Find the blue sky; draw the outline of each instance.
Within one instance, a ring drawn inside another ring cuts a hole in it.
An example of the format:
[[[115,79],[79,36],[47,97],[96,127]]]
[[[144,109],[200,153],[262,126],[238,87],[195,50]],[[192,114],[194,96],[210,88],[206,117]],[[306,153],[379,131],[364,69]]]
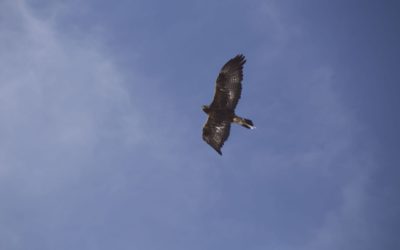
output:
[[[400,212],[399,189],[399,99],[400,61],[399,4],[394,1],[221,1],[143,1],[54,1],[2,0],[0,7],[0,249],[134,249],[142,250],[173,249],[325,250],[348,249],[399,249]],[[206,118],[200,105],[211,103],[216,75],[223,64],[238,53],[246,55],[242,98],[236,113],[253,120],[258,129],[250,131],[234,125],[221,157],[201,139],[201,130]]]

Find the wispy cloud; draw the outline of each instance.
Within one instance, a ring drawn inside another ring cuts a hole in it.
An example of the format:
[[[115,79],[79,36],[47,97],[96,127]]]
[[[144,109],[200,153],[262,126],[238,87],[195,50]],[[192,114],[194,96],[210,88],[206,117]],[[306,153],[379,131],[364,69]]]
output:
[[[126,41],[107,47],[97,35],[106,36],[113,25],[126,25],[122,33],[158,15],[143,15],[138,19],[125,17],[106,27],[97,22],[99,34],[65,31],[59,21],[61,15],[74,12],[67,4],[46,4],[45,10],[38,11],[25,2],[8,0],[0,2],[0,198],[0,249],[25,249],[30,246],[45,249],[149,249],[266,249],[337,249],[344,245],[348,250],[353,242],[349,237],[366,242],[373,231],[364,207],[372,203],[368,194],[375,162],[368,145],[360,145],[359,137],[365,135],[363,126],[343,104],[335,88],[338,71],[329,61],[320,59],[303,38],[302,27],[288,18],[284,8],[276,1],[260,1],[244,10],[240,5],[215,27],[211,20],[220,20],[221,14],[217,8],[210,9],[205,1],[201,6],[208,13],[204,16],[189,4],[189,10],[198,16],[185,13],[175,20],[168,15],[148,23],[131,34],[138,47],[132,46],[124,59],[131,63],[119,67],[110,51]],[[213,76],[208,76],[217,63],[207,53],[219,58],[225,57],[225,51],[220,53],[202,52],[223,50],[227,43],[221,37],[234,41],[225,49],[235,51],[237,46],[250,47],[245,72],[243,99],[238,109],[241,114],[254,120],[258,129],[250,132],[234,126],[224,150],[225,156],[219,157],[201,141],[201,126],[205,119],[196,103],[212,90],[202,92],[204,79],[212,79],[206,88],[212,86]],[[164,13],[152,3],[144,9],[156,13]],[[168,40],[157,40],[159,30]],[[137,53],[143,60],[137,61],[134,51],[143,48]],[[175,62],[171,72],[166,62]],[[181,50],[188,42],[193,46]],[[226,24],[231,27],[224,33]],[[108,8],[97,13],[107,13]],[[192,48],[202,48],[201,53]]]
[[[183,233],[196,218],[195,213],[204,206],[203,201],[211,198],[204,196],[204,190],[208,189],[203,171],[196,168],[192,161],[196,156],[185,157],[181,154],[177,155],[177,149],[187,150],[183,139],[187,132],[185,128],[186,118],[180,121],[180,127],[173,126],[175,110],[167,108],[174,105],[156,89],[146,85],[150,80],[138,73],[129,73],[129,81],[102,49],[94,37],[77,37],[65,34],[52,23],[58,17],[52,14],[50,19],[37,18],[25,1],[2,1],[0,13],[3,18],[0,30],[0,48],[2,56],[0,60],[0,134],[2,138],[0,145],[0,195],[5,205],[0,208],[0,247],[6,249],[18,248],[23,249],[30,245],[62,249],[67,249],[66,239],[72,237],[71,246],[87,246],[87,249],[112,248],[116,243],[113,237],[115,230],[121,234],[120,249],[133,244],[130,234],[134,235],[138,246],[156,234],[161,239],[165,233],[165,228],[174,228]],[[151,94],[151,98],[143,97],[143,93]],[[92,227],[98,227],[100,231],[93,232]],[[135,94],[134,89],[142,89]],[[193,232],[188,233],[193,239]]]
[[[134,146],[143,140],[143,132],[140,128],[140,112],[131,104],[131,98],[126,92],[123,85],[124,77],[107,57],[98,48],[96,42],[65,36],[53,28],[50,20],[41,20],[35,17],[28,6],[22,1],[2,1],[0,5],[1,26],[0,31],[0,117],[1,152],[0,163],[0,195],[5,205],[0,210],[1,231],[0,246],[5,249],[23,249],[32,242],[38,246],[52,242],[44,239],[44,233],[35,232],[34,227],[48,232],[66,222],[69,213],[74,213],[75,199],[67,196],[83,195],[73,188],[85,189],[92,179],[86,177],[91,171],[112,164],[113,147],[117,147],[122,151]],[[62,206],[69,210],[64,212]]]
[[[125,119],[132,116],[138,117],[137,111],[133,108],[122,86],[123,77],[109,60],[96,50],[96,44],[91,44],[84,42],[79,42],[63,37],[47,23],[34,17],[22,1],[14,2],[8,1],[2,5],[8,4],[7,8],[3,8],[3,12],[9,11],[13,18],[5,21],[2,31],[1,90],[1,112],[3,137],[2,144],[6,151],[13,150],[9,155],[17,155],[22,152],[21,147],[33,152],[37,151],[33,158],[46,154],[47,149],[56,147],[67,151],[75,147],[84,148],[90,150],[110,133],[122,133]],[[29,161],[26,157],[18,157],[25,160]],[[133,127],[128,133],[134,132]]]

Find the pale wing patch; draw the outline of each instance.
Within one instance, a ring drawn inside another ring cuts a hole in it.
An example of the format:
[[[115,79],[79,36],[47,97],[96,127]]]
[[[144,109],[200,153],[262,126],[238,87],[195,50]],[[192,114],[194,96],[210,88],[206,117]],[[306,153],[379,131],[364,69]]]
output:
[[[224,127],[222,126],[217,126],[215,127],[217,132],[217,133],[221,133]]]

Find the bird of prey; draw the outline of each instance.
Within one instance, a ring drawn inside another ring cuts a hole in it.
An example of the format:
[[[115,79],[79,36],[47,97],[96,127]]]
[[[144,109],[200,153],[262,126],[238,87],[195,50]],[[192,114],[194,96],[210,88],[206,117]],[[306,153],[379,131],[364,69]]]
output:
[[[246,61],[243,55],[240,54],[229,60],[221,69],[216,82],[214,98],[211,104],[202,106],[203,111],[209,116],[203,128],[203,132],[202,139],[206,142],[221,155],[222,155],[221,149],[225,141],[229,138],[231,123],[235,123],[249,129],[253,129],[255,128],[251,120],[240,117],[235,114],[235,110],[241,95],[243,75],[243,66]]]

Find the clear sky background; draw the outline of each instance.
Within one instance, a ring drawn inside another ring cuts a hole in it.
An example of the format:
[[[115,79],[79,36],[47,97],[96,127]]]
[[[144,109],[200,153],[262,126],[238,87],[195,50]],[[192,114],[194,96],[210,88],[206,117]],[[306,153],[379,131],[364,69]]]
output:
[[[400,249],[399,153],[400,33],[400,5],[398,1],[256,0],[252,1],[214,0],[191,1],[175,0],[98,1],[0,0],[0,249],[9,250],[131,249],[136,250],[244,250],[337,250]],[[252,131],[234,126],[220,156],[200,138],[206,117],[200,106],[210,103],[214,92],[214,83],[219,70],[225,62],[239,53],[246,55],[242,98],[236,113],[254,120],[257,129]]]

